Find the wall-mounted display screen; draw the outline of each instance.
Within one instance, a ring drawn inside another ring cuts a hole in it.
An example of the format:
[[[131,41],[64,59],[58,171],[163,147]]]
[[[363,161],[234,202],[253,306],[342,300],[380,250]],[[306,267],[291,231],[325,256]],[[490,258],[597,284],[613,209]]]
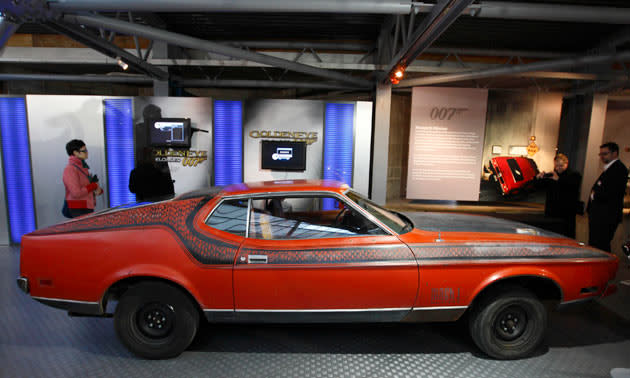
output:
[[[173,147],[190,148],[191,144],[191,123],[189,118],[160,118],[149,121],[149,126],[148,135],[149,145],[153,147]]]
[[[266,169],[286,171],[292,171],[299,170],[304,171],[306,168],[306,142],[274,141],[266,141],[268,140],[262,142],[262,169]]]

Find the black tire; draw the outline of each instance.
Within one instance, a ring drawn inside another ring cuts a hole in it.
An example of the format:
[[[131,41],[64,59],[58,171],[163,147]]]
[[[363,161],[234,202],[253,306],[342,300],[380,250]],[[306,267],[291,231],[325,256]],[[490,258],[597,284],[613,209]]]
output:
[[[537,297],[527,290],[516,288],[486,296],[474,308],[469,320],[469,327],[471,335],[476,345],[484,352],[491,357],[502,360],[523,358],[529,356],[538,346],[542,341],[545,335],[547,324],[547,312],[544,306]]]
[[[114,317],[114,323],[117,335],[123,344],[132,352],[138,356],[150,359],[159,359],[172,358],[178,356],[190,345],[199,327],[199,313],[196,307],[188,297],[180,290],[165,283],[152,282],[137,285],[128,290],[121,298],[116,309]]]

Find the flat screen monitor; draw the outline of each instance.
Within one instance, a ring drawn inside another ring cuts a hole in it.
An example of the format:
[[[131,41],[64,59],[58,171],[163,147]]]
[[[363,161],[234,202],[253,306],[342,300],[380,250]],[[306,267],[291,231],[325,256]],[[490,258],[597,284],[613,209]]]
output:
[[[149,125],[148,135],[149,145],[153,147],[159,147],[190,148],[191,144],[191,122],[189,118],[160,118],[148,121]]]
[[[306,168],[306,142],[274,141],[262,141],[262,169],[267,169],[285,171],[304,171]]]

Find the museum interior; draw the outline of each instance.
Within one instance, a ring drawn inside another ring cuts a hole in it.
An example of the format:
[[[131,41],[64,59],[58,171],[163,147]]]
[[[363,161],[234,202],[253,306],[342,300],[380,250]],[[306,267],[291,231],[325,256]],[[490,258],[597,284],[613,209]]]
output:
[[[615,158],[624,164],[626,182],[630,158],[630,3],[626,0],[361,0],[181,0],[174,3],[160,0],[15,0],[0,3],[0,214],[0,364],[0,376],[126,376],[351,377],[630,377],[630,251],[630,186],[624,184],[608,252],[618,259],[614,294],[564,310],[550,310],[545,338],[530,357],[506,361],[493,359],[477,349],[464,320],[446,323],[203,324],[189,347],[178,357],[162,360],[140,359],[118,342],[113,319],[73,315],[32,300],[17,287],[22,237],[69,221],[63,210],[70,203],[66,175],[69,155],[89,151],[89,184],[99,188],[90,208],[98,214],[185,197],[187,193],[240,184],[289,185],[293,183],[339,181],[375,205],[403,214],[482,215],[522,224],[523,230],[560,233],[566,218],[549,214],[550,190],[565,169],[576,174],[571,238],[582,246],[594,246],[591,235],[598,223],[590,206]],[[169,195],[149,198],[132,182],[133,171],[147,164],[168,175]],[[68,141],[82,140],[85,149],[66,150]],[[568,164],[558,172],[557,161]]]

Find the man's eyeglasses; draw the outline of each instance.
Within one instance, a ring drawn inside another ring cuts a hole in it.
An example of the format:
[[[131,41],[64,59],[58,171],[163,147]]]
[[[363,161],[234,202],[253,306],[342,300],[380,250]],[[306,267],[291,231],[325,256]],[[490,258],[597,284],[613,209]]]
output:
[[[88,152],[87,148],[78,150],[81,154],[82,153]]]

